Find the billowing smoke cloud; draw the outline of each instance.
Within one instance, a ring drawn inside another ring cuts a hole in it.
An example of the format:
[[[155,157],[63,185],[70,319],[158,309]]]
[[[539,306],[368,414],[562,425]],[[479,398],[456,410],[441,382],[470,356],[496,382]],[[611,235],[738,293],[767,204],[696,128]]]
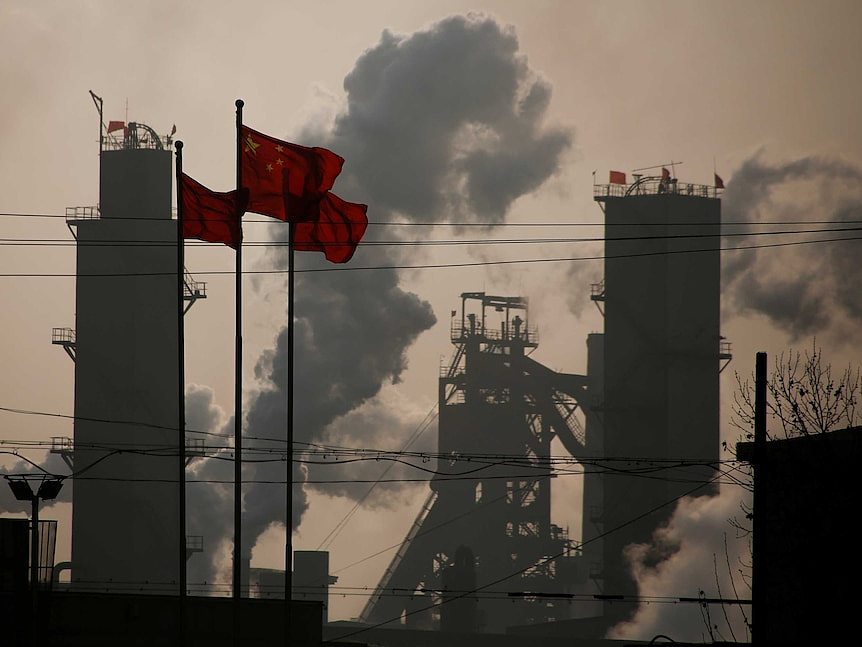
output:
[[[858,296],[862,287],[862,277],[858,271],[859,240],[850,240],[770,249],[728,252],[724,254],[725,309],[726,313],[743,316],[758,313],[767,317],[771,323],[791,336],[792,340],[823,333],[843,338],[862,324],[862,308]],[[859,226],[851,221],[862,221],[862,169],[838,160],[809,157],[786,163],[771,164],[756,155],[744,163],[728,184],[723,206],[723,219],[728,222],[805,221],[835,221],[830,227]],[[858,232],[772,238],[745,239],[745,244],[811,239],[859,237]],[[798,229],[827,227],[821,224],[788,227]],[[775,230],[785,228],[774,226],[766,229]]]
[[[225,545],[226,540],[232,536],[232,520],[233,489],[231,483],[233,476],[232,452],[228,439],[209,435],[189,432],[188,439],[201,439],[206,445],[207,452],[227,460],[194,458],[187,469],[187,480],[192,481],[223,481],[227,483],[202,483],[190,482],[187,486],[187,534],[204,536],[204,555],[192,555],[188,563],[189,582],[195,584],[216,582],[228,564],[230,547]],[[186,388],[186,425],[189,430],[219,433],[229,430],[228,438],[232,432],[233,419],[227,419],[222,409],[216,404],[213,390],[206,386],[190,384]]]
[[[371,221],[393,220],[436,221],[460,219],[500,223],[515,199],[538,188],[558,170],[563,153],[571,146],[571,135],[564,129],[542,126],[551,94],[550,86],[530,70],[513,31],[484,16],[452,16],[422,31],[403,37],[384,31],[379,43],[364,52],[345,80],[346,104],[328,130],[311,123],[297,139],[304,143],[327,146],[348,160],[334,190],[347,200],[368,203]],[[429,304],[401,287],[396,269],[370,271],[310,272],[296,274],[295,365],[295,441],[398,449],[415,429],[425,412],[387,407],[376,400],[385,384],[397,382],[406,367],[406,351],[436,320]],[[261,385],[247,405],[246,435],[283,438],[286,421],[286,336],[282,329],[273,348],[263,353],[254,369]],[[245,498],[244,554],[249,555],[257,537],[271,525],[284,523],[284,489],[261,483],[247,487]],[[347,467],[308,466],[312,481],[375,478],[385,467],[375,462]],[[350,266],[386,265],[408,256],[391,247],[360,247]],[[284,480],[285,465],[277,461],[247,464],[246,481]],[[361,497],[368,485],[318,484],[307,485],[332,494]],[[392,240],[406,235],[396,228],[372,224],[365,240]],[[303,488],[294,487],[294,528],[308,505]],[[297,254],[299,270],[326,268],[316,254]],[[269,252],[267,267],[287,267],[286,257],[282,248]],[[217,537],[228,538],[230,534],[214,520],[210,529]],[[367,504],[382,504],[386,500],[377,493]],[[305,480],[307,472],[294,470],[294,479]],[[433,429],[425,432],[425,439],[434,439]],[[284,236],[283,226],[273,235]],[[403,468],[392,472],[407,475]]]
[[[409,452],[430,452],[436,450],[437,421],[429,411],[424,411],[409,402],[394,389],[385,389],[378,396],[336,420],[326,428],[322,438],[323,443],[350,447],[399,448],[410,438]],[[421,479],[428,476],[421,471],[400,463],[370,460],[346,465],[309,466],[309,480],[325,479],[373,481],[385,472],[385,481],[396,479]],[[364,505],[372,507],[391,505],[396,499],[393,495],[412,493],[413,489],[425,485],[417,482],[402,483],[379,482],[368,495],[371,483],[348,483],[314,484],[310,487],[325,489],[328,493],[344,496],[357,500],[365,496]],[[421,458],[413,457],[409,461],[424,468],[433,468],[433,463],[424,463]]]
[[[750,548],[747,537],[739,537],[729,520],[744,516],[739,507],[744,498],[739,487],[726,486],[717,497],[686,498],[681,501],[669,523],[655,532],[651,544],[633,545],[628,548],[627,555],[642,596],[675,598],[684,597],[696,598],[703,592],[707,598],[750,599]],[[608,637],[629,640],[649,640],[659,634],[669,635],[674,641],[734,641],[745,642],[749,641],[747,622],[751,620],[750,607],[736,604],[703,606],[691,603],[672,604],[656,601],[648,604],[642,602],[634,618],[612,629]]]
[[[393,213],[416,219],[449,220],[472,215],[486,221],[501,222],[513,200],[536,189],[558,170],[561,156],[571,146],[571,134],[562,128],[542,128],[551,95],[551,86],[535,74],[519,51],[514,29],[503,27],[491,18],[471,15],[450,17],[425,30],[406,37],[384,31],[379,43],[362,55],[344,81],[348,107],[337,118],[329,144],[349,161],[336,189],[369,202],[377,216]]]
[[[416,296],[400,289],[394,272],[346,272],[333,275],[303,274],[296,280],[295,362],[295,440],[297,444],[321,442],[329,425],[376,396],[385,382],[396,381],[406,367],[405,352],[419,334],[436,322],[430,306]],[[249,408],[246,427],[248,436],[283,437],[286,421],[286,330],[281,330],[275,348],[261,356],[255,371],[269,386],[255,395]],[[245,500],[245,522],[250,542],[264,531],[270,523],[283,521],[285,508],[283,496],[260,496],[250,491]],[[256,481],[284,477],[284,467],[266,463],[250,464],[248,472]],[[298,524],[307,505],[302,488],[294,488],[294,529]],[[363,441],[371,445],[383,439],[375,432]],[[331,478],[333,473],[323,468],[317,471],[321,479]],[[294,479],[303,480],[298,472]]]

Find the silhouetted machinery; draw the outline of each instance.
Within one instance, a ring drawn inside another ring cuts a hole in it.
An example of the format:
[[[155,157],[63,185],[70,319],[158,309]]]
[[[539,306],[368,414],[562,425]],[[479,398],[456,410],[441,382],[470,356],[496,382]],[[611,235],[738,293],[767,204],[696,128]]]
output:
[[[598,637],[636,611],[638,589],[626,554],[629,545],[651,543],[655,530],[667,522],[681,497],[714,494],[719,446],[719,373],[731,359],[729,343],[719,334],[721,203],[715,187],[677,182],[663,173],[662,177],[636,175],[633,183],[594,185],[594,196],[605,214],[605,277],[592,287],[591,298],[604,316],[605,332],[587,335],[587,376],[555,372],[528,357],[539,341],[529,324],[526,298],[463,293],[460,320],[453,311],[452,339],[457,351],[439,381],[439,451],[442,456],[428,499],[360,617],[365,622],[381,622],[401,615],[406,625],[462,631],[499,631],[509,626],[565,620],[571,635]],[[550,442],[555,437],[584,468],[581,537],[577,547],[550,518]],[[476,585],[459,593],[451,583],[476,581]],[[483,455],[466,463],[460,455]],[[602,602],[584,602],[587,595]]]
[[[441,455],[427,501],[363,611],[361,620],[372,623],[402,616],[405,625],[420,628],[442,628],[453,631],[501,631],[507,626],[560,620],[569,617],[571,601],[552,595],[571,592],[576,582],[579,557],[565,530],[551,523],[550,492],[552,472],[549,460],[551,440],[556,436],[574,456],[585,456],[585,430],[576,414],[580,402],[589,400],[589,380],[583,376],[558,373],[528,357],[538,344],[536,328],[530,326],[527,299],[464,292],[459,320],[453,316],[451,336],[456,352],[439,379],[439,429],[438,450]],[[592,411],[583,411],[587,427],[594,423]],[[469,461],[460,455],[475,455]]]

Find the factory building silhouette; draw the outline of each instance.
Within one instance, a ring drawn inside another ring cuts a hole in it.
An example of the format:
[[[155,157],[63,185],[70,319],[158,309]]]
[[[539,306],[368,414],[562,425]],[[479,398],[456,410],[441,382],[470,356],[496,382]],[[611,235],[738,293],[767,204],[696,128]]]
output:
[[[569,622],[596,636],[632,614],[636,605],[613,598],[638,594],[624,551],[629,544],[649,542],[653,533],[674,511],[673,499],[714,477],[718,451],[718,376],[721,358],[729,359],[719,333],[719,260],[720,202],[712,188],[641,176],[632,185],[597,185],[594,190],[606,216],[605,278],[590,294],[604,315],[605,331],[588,335],[586,375],[555,372],[528,356],[538,345],[537,326],[530,322],[528,298],[464,292],[450,332],[456,353],[440,377],[438,451],[443,454],[480,453],[519,456],[519,467],[492,465],[473,480],[454,479],[463,463],[440,459],[426,502],[359,618],[372,624],[400,616],[407,627],[471,632],[500,632],[511,626]],[[121,147],[102,150],[100,211],[75,210],[69,215],[78,237],[77,329],[74,346],[76,379],[75,470],[87,467],[74,489],[72,584],[150,582],[155,593],[176,581],[177,493],[176,420],[175,227],[170,217],[171,159],[165,141],[144,125],[130,123]],[[581,542],[551,521],[551,439],[555,438],[585,466]],[[661,470],[654,479],[616,469],[612,459],[635,458],[698,463]],[[567,595],[594,593],[599,603],[574,608]],[[205,286],[186,278],[189,303],[206,295]],[[481,596],[463,596],[467,582],[483,587]],[[416,591],[413,597],[386,595],[392,589]],[[698,493],[713,493],[707,484]]]
[[[129,582],[161,594],[179,578],[175,556],[178,542],[178,479],[177,401],[176,222],[172,220],[172,156],[168,141],[143,124],[129,123],[123,138],[104,137],[100,160],[99,207],[70,209],[67,219],[77,238],[76,325],[74,340],[75,380],[75,414],[73,452],[74,481],[72,535],[72,583],[78,587],[112,591],[129,587]]]
[[[441,459],[427,499],[359,619],[372,624],[400,616],[407,627],[497,632],[514,625],[559,624],[579,635],[599,635],[634,613],[637,603],[617,599],[639,593],[624,551],[629,544],[650,542],[654,531],[669,519],[680,496],[713,494],[719,447],[719,372],[730,359],[729,346],[720,335],[720,201],[713,186],[680,183],[668,176],[637,176],[632,184],[595,185],[595,198],[605,213],[606,260],[604,281],[591,287],[591,297],[604,315],[605,333],[587,335],[587,375],[558,373],[528,357],[538,345],[537,330],[529,324],[528,299],[464,292],[460,313],[453,312],[452,337],[456,353],[439,380],[439,453],[456,457],[461,453],[512,455],[514,463],[486,468],[473,481],[452,478],[465,463]],[[554,437],[585,466],[581,543],[550,521],[550,442]],[[449,581],[476,581],[482,595],[465,596]],[[664,465],[652,474],[637,473],[638,459]],[[571,594],[593,593],[597,602],[571,606]],[[386,597],[388,589],[416,591],[412,598]]]
[[[529,357],[539,344],[538,327],[530,318],[528,298],[465,291],[451,321],[452,360],[440,374],[438,452],[453,459],[439,458],[425,503],[361,613],[359,622],[372,625],[400,617],[403,628],[461,633],[521,631],[525,634],[597,637],[635,612],[636,602],[617,599],[638,594],[626,556],[627,545],[650,542],[653,532],[669,519],[680,496],[713,494],[719,447],[719,371],[731,357],[720,335],[720,203],[714,187],[681,183],[666,177],[637,176],[632,184],[594,185],[595,197],[605,213],[605,280],[591,287],[591,297],[604,315],[604,332],[588,334],[585,374],[557,372]],[[71,590],[122,593],[176,594],[178,578],[177,309],[176,223],[171,216],[172,163],[169,140],[141,123],[129,123],[120,137],[102,137],[99,206],[70,208],[66,217],[77,241],[76,327],[54,330],[54,341],[75,361],[75,441],[55,444],[74,472]],[[585,467],[581,537],[572,537],[551,519],[552,482],[551,443],[554,438]],[[318,601],[326,603],[328,555],[308,550],[309,582],[324,582]],[[278,572],[255,568],[256,586],[262,598],[279,598]],[[465,480],[463,454],[506,455]],[[184,272],[186,309],[206,295],[206,287]],[[648,476],[629,468],[641,461],[666,464]],[[190,538],[188,555],[206,548],[205,538]]]
[[[599,408],[600,431],[587,437],[588,452],[613,459],[644,458],[667,462],[667,468],[650,475],[623,473],[586,477],[584,539],[598,590],[611,595],[636,595],[638,591],[625,556],[626,545],[650,542],[654,530],[667,522],[676,507],[669,503],[695,489],[693,496],[717,494],[717,487],[706,483],[715,478],[719,452],[719,373],[731,359],[729,344],[720,336],[720,202],[713,187],[679,183],[670,178],[639,177],[630,185],[611,184],[595,186],[595,200],[605,207],[605,273],[603,283],[593,287],[592,298],[603,308],[605,329],[603,339],[594,338],[588,348],[604,358],[587,360],[603,374]],[[602,613],[610,626],[630,616],[634,606],[608,600]],[[687,464],[672,467],[677,460]]]

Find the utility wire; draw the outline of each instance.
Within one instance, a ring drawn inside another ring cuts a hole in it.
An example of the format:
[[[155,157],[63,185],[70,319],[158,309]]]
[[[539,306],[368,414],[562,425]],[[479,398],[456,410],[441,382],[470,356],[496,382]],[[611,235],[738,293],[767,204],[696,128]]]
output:
[[[572,226],[631,226],[623,223],[607,223],[603,221],[589,222],[484,222],[433,220],[429,221],[369,221],[368,225],[383,226],[435,227],[476,227],[485,228],[508,227],[549,227]],[[862,224],[862,220],[774,220],[754,222],[750,221],[723,221],[699,223],[690,223],[696,225],[737,225],[741,226],[778,225],[833,224],[841,223]],[[78,219],[61,214],[21,212],[0,212],[0,217],[19,218],[36,218],[63,219],[69,221],[91,220],[86,218]],[[147,221],[170,222],[169,218],[153,217],[123,217],[119,218],[93,218],[92,220],[123,221]],[[279,225],[279,221],[269,218],[243,218],[243,225],[251,223]],[[638,223],[639,226],[666,226],[667,223],[655,222]]]
[[[385,246],[448,246],[479,245],[562,244],[637,241],[656,241],[686,239],[704,239],[794,235],[857,232],[862,231],[862,227],[832,227],[828,228],[777,230],[770,231],[701,233],[588,237],[546,238],[521,238],[511,239],[488,238],[468,239],[368,240],[364,239],[357,244],[362,247]],[[176,247],[176,241],[168,240],[128,239],[104,240],[80,240],[33,238],[0,238],[0,246],[20,247],[25,246],[60,247],[76,248],[81,247]],[[243,247],[288,247],[290,242],[267,240],[255,241],[243,240]],[[184,244],[190,248],[207,248],[224,249],[224,244],[199,241],[189,241]],[[354,244],[354,241],[319,241],[320,246],[342,246],[346,244]],[[675,227],[688,227],[688,224],[680,225],[669,225]]]
[[[332,267],[296,269],[294,273],[348,272],[390,270],[449,269],[488,266],[519,265],[638,258],[661,256],[670,256],[680,254],[709,253],[789,247],[824,243],[845,242],[862,240],[862,236],[848,236],[848,237],[749,245],[695,249],[669,250],[650,252],[572,257],[563,257],[482,261],[469,261],[453,263],[433,263],[406,265],[393,264],[389,265]],[[174,277],[176,272],[80,273],[21,273],[0,273],[0,278],[108,278],[131,277]],[[262,275],[283,275],[288,271],[284,269],[252,270],[243,270],[243,274]],[[212,270],[208,271],[195,271],[195,276],[233,276],[235,272],[231,270]]]
[[[566,555],[569,551],[568,549],[545,558],[536,563],[503,576],[473,589],[450,598],[445,598],[426,607],[412,610],[393,618],[335,637],[333,640],[342,640],[380,627],[417,613],[421,613],[465,597],[470,596],[524,573],[532,568],[546,564]],[[581,547],[604,538],[611,534],[620,530],[692,494],[715,480],[711,480],[701,484],[632,518],[581,543]]]
[[[751,604],[751,600],[731,598],[704,598],[678,595],[645,595],[543,592],[539,591],[496,591],[470,597],[489,600],[509,600],[522,597],[579,600],[614,600],[636,602],[662,603],[733,604]],[[112,591],[125,590],[138,590],[176,592],[177,581],[113,580],[76,580],[60,584],[69,584],[72,589],[108,590]],[[374,587],[366,586],[354,586],[300,585],[294,587],[294,592],[304,596],[318,594],[327,589],[333,595],[339,596],[356,595],[366,596]],[[384,597],[422,597],[416,594],[471,593],[471,591],[448,589],[421,589],[411,590],[393,587],[385,589]],[[203,591],[229,591],[232,584],[228,582],[197,582],[187,585]],[[283,593],[283,586],[258,583],[252,586],[259,591]]]
[[[342,517],[342,518],[330,532],[325,536],[316,549],[328,548],[346,526],[364,502],[376,488],[380,480],[374,482],[363,495],[355,503],[352,509]],[[405,443],[399,453],[403,455],[434,421],[437,417],[436,410],[438,405],[434,404],[428,412],[423,420],[417,427],[415,431]],[[392,461],[381,473],[378,479],[383,479],[396,464]]]

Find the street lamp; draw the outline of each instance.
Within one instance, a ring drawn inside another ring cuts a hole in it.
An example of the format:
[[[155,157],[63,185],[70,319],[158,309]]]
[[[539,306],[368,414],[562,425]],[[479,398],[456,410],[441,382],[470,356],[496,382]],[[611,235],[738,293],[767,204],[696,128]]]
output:
[[[32,511],[30,576],[34,605],[35,609],[38,576],[39,554],[39,523],[38,512],[39,500],[52,500],[56,498],[63,485],[61,478],[50,476],[28,476],[6,476],[7,481],[16,499],[22,501],[30,501]],[[31,487],[30,481],[40,479],[40,483],[35,495]]]

